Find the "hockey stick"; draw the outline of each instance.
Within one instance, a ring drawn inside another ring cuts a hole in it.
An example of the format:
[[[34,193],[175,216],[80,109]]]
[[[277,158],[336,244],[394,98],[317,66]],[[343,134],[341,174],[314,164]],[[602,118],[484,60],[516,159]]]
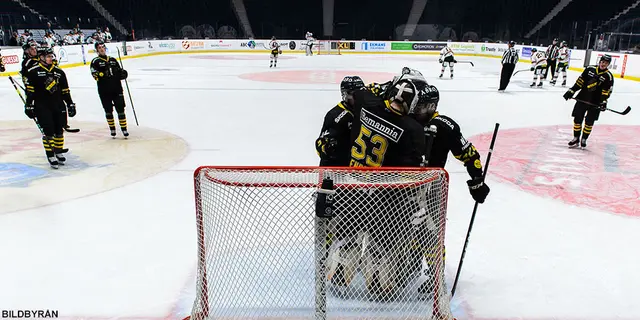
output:
[[[16,91],[20,97],[24,105],[25,103],[26,105],[26,101],[19,89],[19,87],[22,88],[10,75],[9,79],[13,85]],[[80,129],[75,128],[71,128],[70,129],[68,125],[63,129],[66,131],[72,133],[76,133],[80,131]],[[41,133],[44,135],[43,129],[42,128],[37,120],[37,118],[33,119]]]
[[[435,136],[437,133],[437,127],[434,125],[430,125],[429,127],[425,127],[424,130],[426,137],[427,137],[426,142],[426,147],[424,157],[425,155],[425,159],[424,163],[427,168],[429,165],[429,160]]]
[[[605,109],[608,111],[610,111],[617,114],[624,115],[628,114],[631,110],[631,106],[627,106],[623,111],[619,111],[607,108]],[[572,98],[572,99],[585,104],[597,107],[599,107],[600,106],[583,100],[575,99],[577,98]]]
[[[526,71],[530,71],[530,69],[523,69],[519,70],[513,73],[512,76],[514,76],[519,73],[522,72]]]
[[[476,200],[474,207],[471,218],[468,230],[462,252],[455,278],[452,288],[451,295],[453,297],[455,293],[462,267],[467,248],[469,242],[470,236],[476,215],[479,203]],[[483,176],[483,181],[485,180],[488,170],[491,157],[498,132],[500,123],[496,123],[489,149],[487,156],[486,164],[484,169]]]
[[[8,76],[8,77],[16,91],[23,103],[24,104],[26,104],[26,101],[22,94],[18,88],[19,86],[14,79],[10,76]],[[42,135],[44,136],[44,133],[42,128],[37,120],[38,119],[34,117],[33,119]]]
[[[456,61],[459,63],[468,63],[472,65],[472,67],[476,66],[472,63],[474,62],[468,61]]]
[[[130,98],[131,107],[133,111],[135,122],[136,120],[136,125],[139,126],[139,125],[133,102],[132,99],[130,90],[127,79],[124,79],[127,89],[129,98]],[[124,69],[120,52],[119,47],[116,47],[118,52],[118,55],[120,62],[121,69],[125,70]]]
[[[64,130],[67,132],[72,133],[76,133],[80,132],[80,129],[78,128],[72,128],[68,125],[64,127]]]

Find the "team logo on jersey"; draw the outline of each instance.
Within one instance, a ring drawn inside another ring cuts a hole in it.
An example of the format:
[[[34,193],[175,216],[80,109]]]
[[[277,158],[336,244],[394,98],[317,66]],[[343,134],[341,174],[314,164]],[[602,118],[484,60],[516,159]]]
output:
[[[360,115],[360,119],[363,125],[381,135],[397,143],[400,139],[404,131],[404,130],[393,124],[364,109],[363,108]]]

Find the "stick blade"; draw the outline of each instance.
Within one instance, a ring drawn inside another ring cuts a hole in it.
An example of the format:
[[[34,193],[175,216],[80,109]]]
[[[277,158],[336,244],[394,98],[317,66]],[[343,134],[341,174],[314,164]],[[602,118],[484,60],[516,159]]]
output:
[[[631,108],[632,107],[628,106],[627,107],[624,111],[623,110],[621,114],[624,115],[628,114],[631,110]]]
[[[607,107],[607,110],[613,112],[617,114],[624,115],[628,114],[631,110],[631,107],[629,106],[627,106],[625,110],[621,111],[614,110],[612,109],[608,109]]]

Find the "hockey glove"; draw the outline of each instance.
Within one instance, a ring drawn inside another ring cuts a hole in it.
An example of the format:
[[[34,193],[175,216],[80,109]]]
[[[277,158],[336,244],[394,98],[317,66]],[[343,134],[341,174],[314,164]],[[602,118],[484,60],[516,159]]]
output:
[[[467,181],[470,193],[473,199],[479,203],[484,203],[485,200],[491,189],[486,185],[481,177],[477,177]]]
[[[598,110],[603,112],[607,110],[607,100],[606,100],[602,102],[601,102],[599,106],[598,105]]]
[[[564,99],[568,101],[568,100],[572,98],[575,92],[571,89],[567,90],[563,96]]]
[[[120,73],[120,80],[124,80],[128,78],[128,72],[126,70],[122,69]]]
[[[535,69],[536,68],[532,67],[531,66],[530,71],[534,71]]]
[[[317,151],[321,157],[321,158],[332,157],[335,153],[337,145],[337,140],[333,138],[323,137],[321,137],[316,140],[316,147]]]
[[[443,60],[441,59],[439,59],[439,63],[443,63]]]
[[[458,61],[454,59],[453,61],[454,63],[458,63]]]
[[[6,70],[4,64],[3,65],[0,61],[0,72],[5,72]]]
[[[76,107],[75,103],[72,103],[67,106],[68,112],[68,116],[70,117],[74,117],[76,114]]]
[[[31,119],[34,119],[36,116],[35,109],[33,105],[25,105],[24,107],[24,111],[26,116]]]

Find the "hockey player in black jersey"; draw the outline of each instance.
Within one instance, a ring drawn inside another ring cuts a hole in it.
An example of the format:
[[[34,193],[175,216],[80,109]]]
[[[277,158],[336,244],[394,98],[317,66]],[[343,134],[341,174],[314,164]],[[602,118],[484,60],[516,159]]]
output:
[[[51,167],[55,169],[66,160],[62,152],[64,142],[63,129],[66,123],[67,111],[70,117],[74,117],[76,113],[76,107],[71,97],[66,75],[63,70],[53,65],[54,54],[52,48],[41,48],[38,53],[40,58],[38,65],[32,67],[24,74],[26,93],[25,114],[32,119],[36,118],[43,133],[42,140],[46,155]]]
[[[573,129],[574,137],[568,144],[570,148],[577,147],[579,142],[582,148],[587,147],[587,140],[592,130],[595,121],[598,120],[600,112],[606,110],[607,103],[612,91],[614,82],[614,78],[608,67],[612,59],[610,55],[606,54],[601,57],[598,66],[590,66],[586,68],[576,81],[576,82],[563,96],[565,100],[571,99],[577,90],[579,92],[575,98],[577,100],[573,109],[574,124]],[[584,129],[582,125],[584,119]]]
[[[415,108],[417,101],[417,89],[412,80],[402,79],[390,85],[381,97],[377,96],[369,90],[362,90],[354,92],[354,121],[351,131],[352,148],[350,166],[357,167],[380,167],[384,166],[399,167],[416,167],[422,165],[422,150],[424,150],[424,140],[421,125],[408,115]]]
[[[413,212],[399,209],[397,203],[412,201],[403,190],[377,190],[370,192],[352,190],[349,197],[361,199],[356,205],[340,204],[341,190],[337,190],[335,198],[337,216],[335,220],[335,239],[329,251],[328,264],[328,279],[335,285],[348,287],[357,269],[357,265],[361,255],[365,265],[361,267],[369,294],[380,297],[391,297],[390,292],[399,289],[406,269],[402,265],[404,260],[398,255],[389,255],[401,251],[409,242],[402,231],[411,228],[411,219]],[[353,112],[354,120],[351,131],[350,167],[420,167],[423,160],[424,139],[421,125],[407,114],[416,106],[418,90],[412,81],[401,77],[391,83],[380,96],[369,90],[358,90],[353,92]],[[367,233],[367,241],[358,241],[362,231]]]
[[[451,118],[437,113],[437,107],[439,100],[439,91],[435,86],[429,85],[424,90],[420,91],[417,106],[412,115],[424,128],[424,132],[433,136],[433,142],[427,155],[425,154],[427,166],[444,168],[450,151],[455,158],[464,163],[470,178],[467,182],[470,193],[474,200],[480,203],[484,202],[490,190],[483,180],[482,175],[483,171],[479,153],[473,145],[462,134],[459,125]],[[434,125],[436,130],[432,130]]]
[[[473,145],[462,134],[459,126],[452,118],[437,113],[437,107],[439,100],[439,90],[434,86],[430,85],[419,92],[417,106],[412,115],[424,128],[427,149],[425,151],[426,166],[444,168],[450,151],[455,158],[463,162],[470,177],[467,183],[472,198],[479,203],[484,202],[490,190],[482,178],[482,166],[479,153]],[[431,280],[423,282],[418,289],[421,294],[428,294],[433,292],[434,278],[438,271],[431,266],[439,265],[437,259],[444,259],[444,249],[437,245],[438,234],[423,226],[418,228],[416,232],[425,233],[420,239],[428,239],[420,245],[421,251],[418,256],[424,256],[428,266],[424,273],[428,275]],[[437,190],[430,190],[426,197],[431,200],[440,197]],[[419,269],[421,260],[417,257],[413,268]],[[433,215],[428,210],[426,214]],[[432,215],[431,219],[436,219]]]
[[[97,82],[98,92],[105,114],[112,138],[116,136],[116,128],[113,113],[114,106],[117,113],[121,130],[125,138],[129,136],[127,128],[127,122],[125,110],[125,103],[121,81],[127,79],[128,75],[127,71],[123,69],[114,57],[109,57],[106,53],[106,48],[105,44],[101,42],[96,42],[95,47],[98,56],[93,59],[90,66],[91,74]]]
[[[364,82],[359,76],[347,76],[342,81],[340,85],[342,100],[326,114],[324,120],[320,135],[316,142],[316,149],[321,159],[320,166],[349,166],[351,146],[350,133],[353,118],[352,107],[354,102],[353,97],[353,93],[364,88]]]
[[[25,77],[28,70],[38,64],[40,60],[38,56],[37,43],[33,41],[26,43],[22,46],[24,51],[20,74],[22,75],[23,82],[25,82]]]

